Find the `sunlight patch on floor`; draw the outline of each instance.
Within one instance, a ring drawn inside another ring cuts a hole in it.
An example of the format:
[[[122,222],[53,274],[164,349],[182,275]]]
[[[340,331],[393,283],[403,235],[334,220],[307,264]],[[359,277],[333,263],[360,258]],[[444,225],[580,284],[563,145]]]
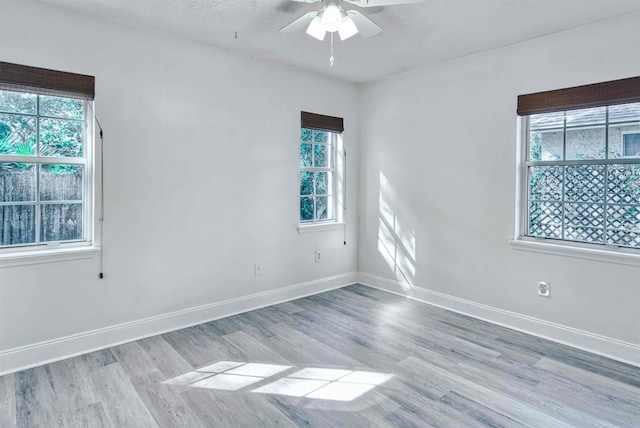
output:
[[[352,401],[392,378],[392,374],[364,371],[357,371],[344,369],[322,368],[309,367],[297,371],[286,376],[274,380],[250,391],[254,393],[279,395],[313,399],[340,401]],[[163,384],[227,391],[237,391],[276,376],[292,368],[292,366],[271,364],[235,362],[229,361],[220,361],[162,382]]]

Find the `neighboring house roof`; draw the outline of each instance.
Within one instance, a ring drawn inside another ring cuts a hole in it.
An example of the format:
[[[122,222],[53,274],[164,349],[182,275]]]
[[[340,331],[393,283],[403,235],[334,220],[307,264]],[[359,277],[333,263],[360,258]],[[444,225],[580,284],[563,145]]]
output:
[[[591,125],[604,124],[606,121],[606,107],[598,107],[585,109],[566,111],[567,126],[578,126],[582,125],[587,126]],[[635,121],[636,120],[640,121],[640,103],[631,103],[612,106],[609,109],[609,123]],[[564,126],[565,112],[554,112],[552,113],[538,114],[530,116],[530,130],[554,128],[561,128]]]

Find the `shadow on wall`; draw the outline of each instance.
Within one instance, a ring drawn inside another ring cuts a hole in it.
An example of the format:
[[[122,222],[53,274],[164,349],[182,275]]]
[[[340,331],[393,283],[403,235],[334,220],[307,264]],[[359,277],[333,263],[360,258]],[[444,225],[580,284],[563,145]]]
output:
[[[384,174],[380,171],[379,180],[379,217],[378,250],[397,281],[401,282],[404,293],[411,296],[416,274],[416,238],[414,232],[407,222],[400,217],[397,212],[398,203],[396,193]]]

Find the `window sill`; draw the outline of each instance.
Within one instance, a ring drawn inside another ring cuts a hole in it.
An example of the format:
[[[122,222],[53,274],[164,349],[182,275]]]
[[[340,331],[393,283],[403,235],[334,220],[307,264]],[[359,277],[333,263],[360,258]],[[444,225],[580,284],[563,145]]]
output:
[[[85,247],[61,248],[26,251],[20,251],[8,253],[0,253],[0,268],[40,264],[67,261],[93,258],[100,252],[100,247]]]
[[[517,250],[529,251],[541,253],[582,259],[640,267],[640,254],[630,253],[628,250],[616,247],[608,247],[604,249],[586,248],[581,246],[566,244],[560,244],[519,239],[509,241],[512,247]]]
[[[298,226],[298,233],[302,234],[305,233],[318,232],[327,230],[344,229],[347,223],[341,222],[333,222],[331,223],[324,223],[306,224],[302,224]]]

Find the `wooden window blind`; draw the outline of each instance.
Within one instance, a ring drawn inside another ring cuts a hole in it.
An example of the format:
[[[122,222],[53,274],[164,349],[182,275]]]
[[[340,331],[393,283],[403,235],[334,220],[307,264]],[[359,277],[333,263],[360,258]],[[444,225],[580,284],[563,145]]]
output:
[[[535,93],[518,96],[517,115],[527,115],[594,107],[636,102],[640,102],[640,76],[623,79],[568,88]]]
[[[301,114],[301,127],[311,129],[321,130],[342,133],[344,130],[343,118],[329,116],[306,112],[302,111]]]
[[[0,90],[6,90],[24,92],[45,95],[93,100],[95,95],[95,77],[91,76],[28,66],[4,62],[0,62]]]

